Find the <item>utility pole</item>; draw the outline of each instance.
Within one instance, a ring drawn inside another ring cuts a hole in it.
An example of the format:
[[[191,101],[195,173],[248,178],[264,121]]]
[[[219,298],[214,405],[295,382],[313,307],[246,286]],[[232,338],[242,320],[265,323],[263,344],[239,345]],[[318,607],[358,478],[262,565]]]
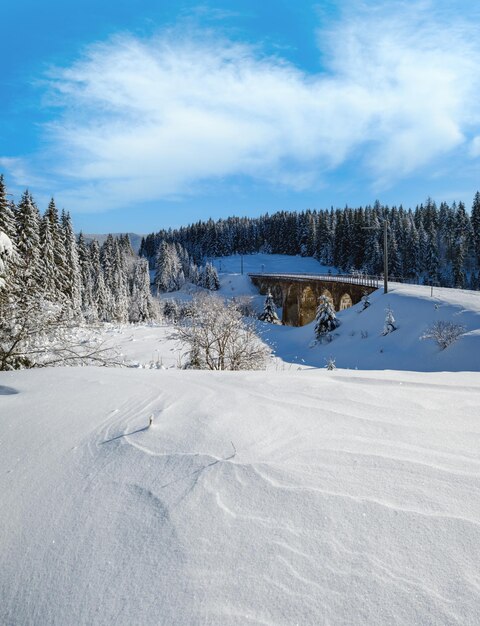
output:
[[[384,221],[384,294],[388,294],[388,239],[387,218]]]

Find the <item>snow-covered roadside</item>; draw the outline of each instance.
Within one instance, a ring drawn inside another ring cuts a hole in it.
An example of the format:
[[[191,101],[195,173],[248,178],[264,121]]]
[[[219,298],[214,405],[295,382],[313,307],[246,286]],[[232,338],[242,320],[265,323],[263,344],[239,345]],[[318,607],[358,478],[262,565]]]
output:
[[[477,625],[480,608],[478,546],[480,542],[480,422],[480,373],[338,372],[318,370],[223,373],[92,368],[60,368],[0,374],[0,489],[3,497],[0,515],[0,622],[7,624],[242,624],[440,624]],[[145,429],[153,413],[153,427]]]

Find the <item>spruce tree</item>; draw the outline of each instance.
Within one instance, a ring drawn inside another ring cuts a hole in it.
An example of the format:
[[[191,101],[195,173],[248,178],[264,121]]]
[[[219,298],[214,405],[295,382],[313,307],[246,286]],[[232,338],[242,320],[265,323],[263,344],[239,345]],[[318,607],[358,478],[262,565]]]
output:
[[[42,281],[40,258],[40,214],[36,206],[30,193],[26,190],[23,194],[20,201],[15,215],[16,221],[16,249],[18,254],[19,262],[22,268],[21,277],[24,288],[29,293],[41,289]]]
[[[103,270],[101,263],[100,247],[97,240],[93,240],[90,246],[90,257],[93,279],[92,298],[96,308],[98,319],[105,322],[112,321],[113,316],[112,312],[113,308],[112,296],[105,284]]]
[[[471,219],[472,235],[475,255],[476,259],[477,267],[480,268],[480,193],[478,190],[475,195],[474,200],[472,206],[471,215]]]
[[[66,257],[65,243],[59,219],[58,211],[53,198],[52,198],[43,217],[48,220],[50,224],[50,231],[53,243],[54,265],[55,265],[54,272],[57,289],[59,293],[65,293],[67,289],[67,277],[68,271]]]
[[[65,251],[64,293],[69,302],[71,311],[74,317],[78,317],[81,313],[82,302],[81,291],[82,281],[76,240],[70,216],[68,212],[62,211],[61,222],[61,230],[63,242],[63,247]]]
[[[466,259],[469,231],[469,221],[466,213],[464,204],[460,202],[456,210],[454,218],[454,237],[452,249],[452,269],[454,285],[457,288],[465,288],[467,283],[464,265]]]
[[[12,205],[7,199],[7,193],[3,175],[0,175],[0,232],[4,232],[9,239],[13,244],[16,237],[15,217]]]
[[[433,285],[437,285],[439,281],[439,262],[437,240],[437,236],[433,226],[432,225],[427,237],[428,242],[427,247],[426,270],[429,284]]]
[[[133,270],[131,291],[129,311],[129,321],[134,322],[144,322],[154,317],[154,309],[150,289],[150,279],[149,274],[148,263],[145,259],[141,259],[135,262]]]
[[[118,240],[114,240],[113,273],[113,284],[112,289],[114,317],[115,321],[125,324],[128,320],[129,301],[128,292],[128,276],[126,259],[122,252],[121,247]]]
[[[57,274],[57,267],[55,261],[55,242],[52,225],[46,212],[41,220],[40,229],[40,269],[42,278],[41,287],[44,294],[47,299],[52,302],[58,302],[60,295],[58,287]]]
[[[82,301],[82,312],[86,321],[92,323],[98,320],[96,304],[93,295],[93,282],[90,252],[82,233],[80,233],[78,241],[78,253],[82,287],[81,293]]]
[[[316,313],[316,322],[314,331],[316,339],[322,341],[331,336],[328,334],[338,327],[339,323],[332,304],[327,296],[322,295],[318,300],[318,305]]]
[[[5,232],[0,231],[0,293],[4,296],[8,292],[11,285],[11,267],[10,265],[14,255],[14,247],[12,242]]]
[[[415,279],[419,277],[421,264],[420,261],[420,240],[417,228],[413,220],[409,224],[408,232],[406,238],[404,272],[407,277]]]
[[[202,271],[201,282],[201,286],[207,289],[214,291],[220,289],[220,284],[218,274],[216,268],[210,263],[208,261]]]
[[[157,253],[155,269],[154,284],[157,295],[161,293],[175,290],[172,287],[173,283],[171,262],[170,257],[170,250],[168,244],[165,240],[162,240],[158,249]]]
[[[275,303],[272,295],[269,290],[265,300],[263,312],[260,314],[259,319],[262,321],[275,324],[281,324],[277,314],[276,309]]]

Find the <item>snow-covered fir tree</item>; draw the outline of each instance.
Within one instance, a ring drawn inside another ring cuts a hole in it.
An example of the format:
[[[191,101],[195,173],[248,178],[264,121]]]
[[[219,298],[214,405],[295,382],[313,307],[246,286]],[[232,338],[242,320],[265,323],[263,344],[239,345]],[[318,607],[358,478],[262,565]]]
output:
[[[272,295],[269,290],[266,297],[263,310],[259,317],[259,320],[269,323],[280,324],[280,321],[277,314],[276,309],[275,303]]]
[[[318,305],[316,313],[316,320],[314,332],[317,340],[323,340],[334,330],[339,326],[339,321],[336,316],[335,311],[331,302],[327,296],[323,295],[318,298]]]
[[[97,241],[93,240],[90,246],[90,256],[92,271],[93,282],[92,291],[92,296],[96,306],[97,314],[99,321],[105,322],[112,321],[113,317],[113,305],[111,292],[106,288],[101,261],[100,247]]]
[[[128,276],[127,260],[124,254],[122,254],[122,246],[118,240],[114,240],[113,249],[113,269],[111,289],[114,306],[114,318],[116,322],[124,323],[128,321],[129,301]]]
[[[55,247],[56,243],[51,222],[46,212],[41,220],[40,229],[40,247],[41,253],[39,262],[42,279],[41,288],[47,299],[53,302],[58,301],[60,297],[59,281],[58,279],[59,269],[56,263]]]
[[[8,201],[6,188],[3,175],[0,175],[0,232],[3,232],[9,239],[12,245],[16,237],[16,228],[14,210],[11,202]]]
[[[397,329],[396,322],[393,314],[393,310],[389,307],[388,306],[386,310],[386,315],[384,324],[383,335],[389,334]]]
[[[150,280],[148,262],[144,259],[140,259],[134,263],[131,281],[131,288],[129,312],[129,320],[132,322],[144,322],[153,318],[155,314],[150,289]]]
[[[65,252],[64,292],[70,306],[71,312],[74,318],[78,318],[81,313],[82,300],[81,287],[81,277],[80,268],[77,245],[70,216],[68,212],[62,211],[61,222],[63,245]]]
[[[43,217],[43,221],[48,221],[49,225],[49,229],[53,244],[53,250],[55,270],[54,271],[57,292],[64,294],[67,288],[67,266],[65,244],[57,209],[53,198],[52,198]]]
[[[11,280],[10,273],[11,270],[10,263],[14,255],[14,248],[11,240],[6,233],[0,230],[0,290],[4,293],[8,291],[9,287],[9,281]]]
[[[362,304],[362,308],[361,311],[363,311],[367,309],[370,305],[371,304],[370,302],[369,295],[366,291],[362,296],[361,300]]]
[[[84,319],[88,322],[92,323],[98,320],[98,314],[95,300],[93,294],[93,275],[90,250],[81,232],[78,241],[78,251],[81,282],[82,312]]]
[[[472,207],[471,214],[472,237],[473,245],[474,252],[477,265],[480,269],[480,192],[477,191],[475,195]]]
[[[40,258],[40,215],[31,195],[27,189],[22,196],[17,208],[15,216],[16,220],[16,233],[15,244],[21,268],[22,266],[21,278],[25,289],[29,292],[41,289],[42,282],[42,278]]]
[[[181,288],[185,282],[185,276],[183,270],[182,264],[179,258],[175,245],[163,240],[160,244],[157,255],[155,269],[154,286],[157,293],[170,292],[175,291]]]
[[[220,283],[217,271],[213,264],[208,261],[202,269],[200,277],[200,285],[205,288],[209,290],[215,291],[220,288]]]

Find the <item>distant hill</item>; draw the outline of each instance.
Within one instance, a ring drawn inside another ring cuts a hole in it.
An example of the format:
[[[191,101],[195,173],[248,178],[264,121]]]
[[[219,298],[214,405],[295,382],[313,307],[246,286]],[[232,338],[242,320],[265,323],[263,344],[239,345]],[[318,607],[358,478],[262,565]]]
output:
[[[135,252],[138,253],[140,248],[141,242],[143,235],[139,234],[131,233],[125,233],[129,236],[132,247]],[[97,240],[101,246],[107,238],[108,234],[84,234],[84,238],[89,241]],[[124,233],[112,233],[113,237],[117,237],[121,234],[126,234]]]

